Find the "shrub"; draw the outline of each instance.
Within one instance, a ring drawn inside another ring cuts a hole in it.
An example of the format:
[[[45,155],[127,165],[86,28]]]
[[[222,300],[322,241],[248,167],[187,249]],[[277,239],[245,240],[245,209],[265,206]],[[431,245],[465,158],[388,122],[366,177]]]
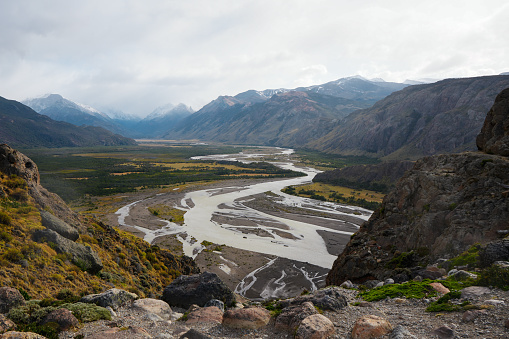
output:
[[[450,267],[461,266],[465,266],[469,265],[472,266],[476,266],[478,265],[479,257],[479,251],[481,247],[480,244],[474,244],[466,251],[462,253],[458,256],[449,260],[450,266]]]
[[[3,242],[8,243],[13,239],[12,235],[5,231],[1,231],[0,234],[0,240],[5,241]]]
[[[11,262],[17,262],[23,259],[24,259],[24,257],[20,250],[19,250],[15,248],[9,248],[3,253],[3,257]]]
[[[421,282],[410,281],[400,284],[396,284],[386,285],[372,289],[373,290],[366,291],[359,293],[360,297],[367,301],[376,301],[384,299],[388,297],[392,298],[399,297],[412,298],[419,299],[436,295],[437,293],[429,284],[434,281],[426,279]]]
[[[99,320],[103,319],[107,320],[111,320],[111,315],[109,311],[105,308],[92,304],[77,302],[79,303],[70,303],[62,305],[61,308],[65,308],[69,310],[73,313],[76,318],[82,322],[90,322]]]
[[[69,289],[62,289],[56,294],[56,298],[59,300],[61,300],[67,303],[77,302],[80,298],[80,297],[76,295]]]
[[[18,288],[18,290],[25,300],[28,301],[31,299],[30,295],[26,291],[21,288]]]
[[[12,220],[10,216],[6,213],[2,211],[0,211],[0,224],[9,225],[11,224],[11,220]]]
[[[413,251],[409,252],[404,252],[398,255],[393,257],[387,264],[386,266],[389,268],[401,268],[414,266],[416,262],[416,253]]]
[[[492,265],[492,266],[482,271],[479,278],[477,282],[479,285],[486,286],[492,286],[497,287],[504,290],[509,290],[509,268],[504,268],[496,265]]]

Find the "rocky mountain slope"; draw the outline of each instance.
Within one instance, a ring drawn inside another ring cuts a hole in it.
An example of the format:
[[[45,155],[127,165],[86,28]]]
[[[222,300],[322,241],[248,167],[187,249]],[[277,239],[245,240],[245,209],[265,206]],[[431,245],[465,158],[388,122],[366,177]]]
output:
[[[330,130],[332,125],[351,111],[351,107],[355,106],[355,101],[309,92],[292,91],[272,96],[269,100],[257,103],[248,103],[235,97],[221,97],[207,105],[202,109],[185,119],[166,135],[165,138],[172,139],[178,138],[209,140],[234,143],[299,147],[305,144],[318,136],[322,136]]]
[[[130,138],[159,138],[178,122],[195,111],[183,104],[162,106],[157,108],[143,119],[138,117],[114,111],[110,113],[111,117],[108,115],[92,107],[74,102],[65,98],[58,94],[50,94],[39,98],[35,98],[24,100],[23,103],[31,108],[38,113],[49,117],[54,120],[67,122],[77,126],[85,125],[90,126],[100,127]]]
[[[509,129],[509,88],[499,93],[477,140],[480,152],[454,154],[426,157],[416,162],[415,166],[402,177],[392,192],[385,197],[382,205],[352,238],[344,251],[335,262],[327,278],[327,284],[341,284],[344,280],[361,281],[373,279],[381,280],[391,277],[406,279],[417,273],[411,268],[421,263],[432,263],[439,258],[450,258],[457,255],[476,243],[486,245],[484,264],[489,265],[496,260],[509,260],[509,250],[505,247],[507,242],[496,242],[498,236],[509,232],[509,206],[507,198],[509,194],[509,160],[507,156]],[[486,244],[495,241],[495,245]],[[498,80],[505,81],[505,77]]]
[[[187,274],[199,272],[193,260],[187,257],[176,257],[171,252],[152,246],[140,239],[119,231],[92,218],[82,216],[74,212],[56,195],[47,191],[40,184],[37,166],[32,160],[3,143],[0,147],[0,260],[2,268],[0,272],[0,286],[8,286],[25,291],[27,295],[38,299],[53,296],[63,289],[69,289],[76,295],[98,292],[117,284],[140,295],[154,295],[181,273]]]
[[[0,97],[0,142],[12,144],[17,147],[59,147],[90,146],[131,145],[136,144],[134,140],[115,134],[100,127],[84,126],[80,127],[64,122],[55,121],[48,117],[37,113],[30,108],[16,101],[10,100]]]
[[[393,93],[370,108],[358,111],[350,115],[325,136],[310,142],[307,146],[324,152],[347,154],[361,154],[392,159],[416,159],[422,156],[470,150],[475,150],[475,138],[496,95],[503,89],[509,87],[509,76],[500,75],[473,78],[449,79],[430,84],[411,86]]]
[[[359,77],[350,77],[319,85],[299,88],[291,90],[284,89],[257,91],[252,90],[233,96],[222,96],[208,104],[191,116],[183,120],[166,134],[165,138],[174,139],[197,139],[248,144],[269,145],[299,147],[321,136],[330,131],[332,126],[345,116],[358,109],[369,107],[378,100],[395,91],[403,88],[408,85],[378,81],[372,81]]]

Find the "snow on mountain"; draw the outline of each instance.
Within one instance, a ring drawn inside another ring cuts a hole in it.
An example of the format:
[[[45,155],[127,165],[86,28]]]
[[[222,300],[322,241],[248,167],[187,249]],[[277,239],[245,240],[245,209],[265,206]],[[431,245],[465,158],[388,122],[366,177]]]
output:
[[[21,102],[35,111],[39,113],[46,109],[51,108],[60,108],[58,109],[67,108],[74,109],[87,114],[94,116],[99,116],[106,119],[110,118],[107,115],[92,107],[84,104],[74,102],[65,98],[58,94],[47,94],[38,98],[29,98]]]
[[[159,118],[166,116],[179,115],[188,115],[194,113],[194,111],[192,108],[181,103],[176,106],[170,103],[162,106],[158,107],[143,119],[146,120],[151,120]]]

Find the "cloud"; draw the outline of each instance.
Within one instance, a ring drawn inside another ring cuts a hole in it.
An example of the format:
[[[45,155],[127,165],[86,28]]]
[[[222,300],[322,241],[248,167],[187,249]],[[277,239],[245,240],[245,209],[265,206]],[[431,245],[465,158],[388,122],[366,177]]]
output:
[[[317,0],[271,1],[198,0],[178,1],[137,0],[83,1],[79,2],[59,0],[3,1],[0,12],[0,76],[0,95],[19,100],[50,92],[60,93],[72,100],[105,106],[114,106],[128,113],[146,114],[161,104],[183,102],[197,109],[219,95],[233,95],[249,89],[261,89],[317,84],[356,74],[401,82],[407,78],[472,76],[507,71],[507,57],[509,50],[504,34],[509,28],[509,7],[504,0],[488,0],[481,3],[455,0],[416,2],[398,0],[376,1]]]

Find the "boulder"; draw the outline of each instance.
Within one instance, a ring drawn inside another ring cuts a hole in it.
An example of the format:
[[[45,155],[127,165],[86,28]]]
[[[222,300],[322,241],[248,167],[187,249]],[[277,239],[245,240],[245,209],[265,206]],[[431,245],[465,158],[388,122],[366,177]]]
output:
[[[212,338],[202,333],[195,329],[190,329],[187,331],[178,338],[180,339],[212,339]]]
[[[263,327],[267,325],[271,318],[269,311],[263,308],[253,307],[248,308],[238,309],[231,309],[225,312],[223,316],[223,326],[234,328],[249,329],[257,329]]]
[[[305,302],[311,302],[315,306],[319,307],[321,310],[338,311],[342,309],[348,305],[347,300],[345,296],[341,294],[341,289],[337,287],[328,287],[309,294],[290,299],[279,301],[278,303],[283,309],[291,305],[297,305],[301,304]]]
[[[498,240],[490,242],[484,247],[480,250],[479,257],[480,263],[482,267],[487,267],[491,266],[494,262],[501,261],[505,261],[509,260],[509,239],[501,239],[503,240]]]
[[[389,336],[389,339],[417,339],[417,337],[409,332],[405,327],[401,325],[397,325],[394,329]]]
[[[205,307],[214,306],[218,308],[223,312],[224,312],[224,303],[221,301],[217,299],[211,299],[203,306]]]
[[[481,295],[490,293],[491,292],[490,288],[486,287],[478,286],[471,286],[465,288],[461,290],[461,298],[464,299],[476,299],[480,297]]]
[[[215,273],[205,272],[198,275],[184,275],[180,276],[164,289],[162,299],[170,305],[188,309],[189,305],[196,304],[203,307],[210,299],[217,299],[221,301],[227,306],[232,306],[235,301],[235,295],[219,278]]]
[[[46,316],[42,321],[42,325],[52,322],[58,324],[60,330],[68,330],[72,328],[76,327],[80,324],[78,320],[72,313],[72,312],[65,308],[61,308],[53,311]]]
[[[15,330],[16,328],[16,324],[11,320],[7,318],[6,317],[4,314],[0,314],[0,334],[8,331]]]
[[[33,234],[33,240],[37,242],[50,242],[54,244],[54,248],[57,253],[67,253],[72,255],[71,261],[76,265],[92,274],[98,273],[103,267],[101,259],[95,251],[91,247],[78,243],[76,243],[64,237],[52,230],[48,229],[36,230]]]
[[[509,156],[509,88],[499,93],[495,100],[494,104],[488,113],[481,131],[476,140],[477,146],[479,150],[487,153],[500,155],[503,156]]]
[[[0,335],[0,339],[47,339],[47,338],[41,335],[31,332],[22,332],[10,331]]]
[[[476,279],[477,277],[477,275],[463,270],[456,270],[456,271],[451,274],[450,272],[448,275],[448,277],[454,280],[461,281],[463,281],[469,279]]]
[[[114,288],[99,294],[95,294],[87,295],[81,298],[80,302],[87,303],[92,303],[105,308],[109,306],[115,310],[123,306],[131,305],[139,297],[135,294],[121,289]]]
[[[305,302],[299,305],[294,305],[283,309],[281,313],[277,317],[275,323],[275,328],[281,331],[286,331],[292,333],[298,328],[302,320],[313,314],[317,314],[318,312],[311,302]]]
[[[116,327],[102,331],[91,334],[86,336],[87,339],[127,339],[131,338],[142,339],[149,339],[153,337],[144,329],[140,327],[132,326],[127,327],[129,328],[122,328]]]
[[[440,283],[434,282],[429,284],[431,285],[430,286],[436,291],[441,294],[446,294],[450,292],[450,290]]]
[[[169,305],[165,302],[161,300],[149,298],[139,299],[134,301],[132,306],[134,309],[148,313],[156,314],[163,319],[167,320],[171,318],[172,311]]]
[[[421,276],[421,277],[425,279],[429,279],[433,280],[438,279],[446,275],[447,274],[444,268],[438,268],[434,266],[428,266],[426,269],[418,271],[417,274]]]
[[[465,311],[462,316],[462,321],[465,322],[472,322],[482,314],[485,313],[485,310],[467,310],[469,311]]]
[[[21,305],[25,304],[25,300],[20,292],[16,289],[9,287],[0,287],[0,313],[8,313],[10,309]]]
[[[440,327],[435,329],[430,333],[437,336],[441,339],[453,338],[455,336],[454,334],[454,330],[450,328],[447,326],[442,326]]]
[[[186,325],[201,323],[212,323],[221,324],[223,319],[223,313],[218,307],[214,306],[205,307],[196,309],[188,314],[186,322]]]
[[[29,195],[33,198],[36,204],[40,210],[46,210],[51,211],[54,215],[63,220],[77,229],[84,229],[84,226],[80,222],[78,214],[75,212],[57,195],[48,191],[40,185],[40,175],[36,164],[29,158],[20,152],[5,144],[0,144],[0,172],[10,175],[16,175],[22,178],[27,182]]]
[[[56,232],[62,236],[70,240],[75,241],[79,238],[79,234],[77,230],[73,227],[67,223],[48,212],[43,210],[40,211],[41,217],[41,221],[43,226]]]
[[[296,335],[296,339],[325,339],[334,334],[335,330],[334,325],[328,318],[320,314],[314,314],[305,318],[300,324],[297,330]]]
[[[377,316],[371,315],[366,315],[356,320],[356,321],[353,327],[351,335],[352,339],[364,339],[377,338],[390,333],[393,329],[392,325],[388,321],[383,318]]]

